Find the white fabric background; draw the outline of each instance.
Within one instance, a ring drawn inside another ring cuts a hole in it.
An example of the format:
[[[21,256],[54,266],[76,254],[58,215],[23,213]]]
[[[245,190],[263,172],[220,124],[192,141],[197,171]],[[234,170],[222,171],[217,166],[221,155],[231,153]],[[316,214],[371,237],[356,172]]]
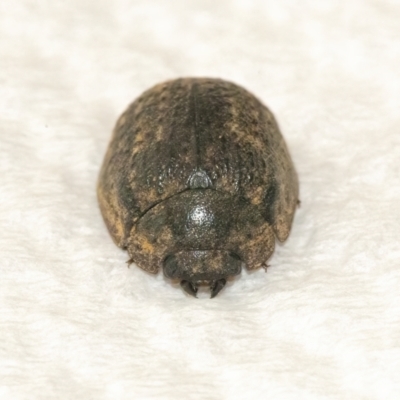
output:
[[[400,3],[395,0],[284,1],[83,0],[59,1],[5,0],[0,3],[0,350],[0,399],[308,399],[400,399],[400,134]],[[290,239],[271,257],[269,272],[244,273],[215,299],[191,299],[161,276],[150,276],[136,267],[126,268],[127,254],[114,245],[104,225],[96,201],[95,186],[99,168],[116,119],[130,101],[153,84],[179,76],[209,76],[229,79],[251,90],[273,110],[285,136],[300,177],[302,206],[297,212]]]

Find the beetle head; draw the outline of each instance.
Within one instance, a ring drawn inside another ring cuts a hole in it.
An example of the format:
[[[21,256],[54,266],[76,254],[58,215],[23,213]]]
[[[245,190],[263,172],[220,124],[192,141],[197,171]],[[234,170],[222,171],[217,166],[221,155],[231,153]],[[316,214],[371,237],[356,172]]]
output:
[[[184,290],[195,297],[200,284],[209,284],[211,291],[211,298],[215,297],[224,286],[228,277],[238,275],[241,271],[242,260],[235,254],[227,251],[211,250],[201,251],[181,251],[165,257],[163,270],[166,277],[172,279],[179,279]]]

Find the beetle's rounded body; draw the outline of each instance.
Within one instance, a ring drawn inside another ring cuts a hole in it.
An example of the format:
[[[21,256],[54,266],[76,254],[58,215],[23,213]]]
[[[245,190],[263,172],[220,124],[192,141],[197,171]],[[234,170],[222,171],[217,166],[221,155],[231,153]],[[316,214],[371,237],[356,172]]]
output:
[[[199,282],[210,282],[213,297],[223,286],[227,277],[239,274],[242,262],[250,269],[259,268],[273,253],[275,237],[284,242],[288,236],[298,199],[298,184],[297,177],[286,146],[271,112],[246,90],[232,83],[217,79],[201,78],[186,78],[162,83],[145,92],[129,106],[118,121],[100,173],[98,195],[101,211],[112,236],[117,245],[127,250],[133,262],[148,272],[156,273],[161,266],[166,276],[173,279],[181,279],[184,289],[192,294],[196,293]]]

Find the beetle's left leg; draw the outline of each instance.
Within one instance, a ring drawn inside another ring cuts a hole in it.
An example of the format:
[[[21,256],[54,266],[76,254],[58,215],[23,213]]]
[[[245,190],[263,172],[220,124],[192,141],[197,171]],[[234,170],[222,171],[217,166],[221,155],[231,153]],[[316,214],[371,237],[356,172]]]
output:
[[[227,280],[223,278],[212,282],[210,286],[211,294],[211,298],[214,298],[223,288],[226,284]]]

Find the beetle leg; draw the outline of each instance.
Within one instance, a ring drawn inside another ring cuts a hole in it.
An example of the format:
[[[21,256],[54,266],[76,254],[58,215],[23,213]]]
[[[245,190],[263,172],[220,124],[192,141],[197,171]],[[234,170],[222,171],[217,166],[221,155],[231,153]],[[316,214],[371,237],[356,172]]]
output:
[[[130,265],[135,262],[134,261],[132,258],[128,260],[127,259],[126,264],[128,264],[128,268],[130,268]]]
[[[183,288],[185,292],[195,297],[197,297],[197,295],[198,287],[194,284],[191,282],[184,280],[183,279],[180,283],[181,287]]]
[[[267,274],[268,270],[267,269],[271,266],[266,263],[264,263],[261,265],[262,267],[265,271]]]
[[[226,283],[226,279],[223,278],[212,282],[210,286],[211,294],[211,298],[213,298],[222,290]]]

